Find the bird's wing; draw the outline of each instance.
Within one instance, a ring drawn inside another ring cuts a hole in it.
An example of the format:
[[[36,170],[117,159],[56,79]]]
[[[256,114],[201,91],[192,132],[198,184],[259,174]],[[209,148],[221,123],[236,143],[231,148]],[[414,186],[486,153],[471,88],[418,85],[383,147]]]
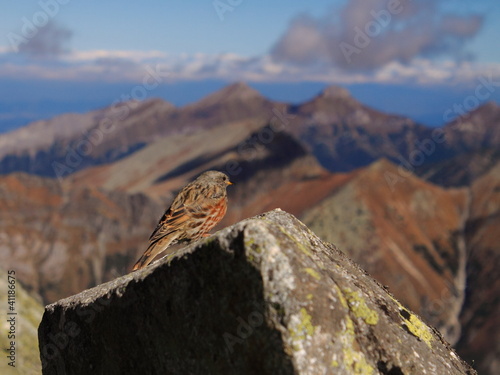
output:
[[[151,235],[149,241],[152,243],[182,228],[184,223],[189,220],[195,215],[203,209],[199,203],[200,199],[203,199],[201,195],[196,193],[196,189],[192,189],[188,184],[177,196],[170,207],[166,211],[160,220],[156,228]]]

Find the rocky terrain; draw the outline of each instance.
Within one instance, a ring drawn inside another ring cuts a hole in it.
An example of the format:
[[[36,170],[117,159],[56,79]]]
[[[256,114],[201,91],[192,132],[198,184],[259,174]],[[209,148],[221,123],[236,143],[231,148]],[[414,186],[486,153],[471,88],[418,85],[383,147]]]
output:
[[[442,375],[477,374],[474,370],[457,356],[436,330],[428,326],[416,315],[405,307],[333,245],[323,242],[294,217],[279,209],[261,216],[243,221],[189,247],[147,268],[47,306],[38,332],[44,375],[65,373],[78,374],[257,374],[423,374],[429,372]],[[65,345],[54,346],[50,336],[61,337]]]
[[[4,267],[15,268],[28,289],[41,295],[46,304],[125,274],[144,249],[148,238],[165,207],[184,184],[206,169],[224,170],[236,184],[229,188],[230,207],[218,230],[248,217],[279,207],[299,217],[324,240],[335,243],[426,322],[438,328],[447,340],[456,345],[458,352],[484,374],[498,374],[500,349],[490,343],[500,336],[499,289],[495,271],[500,266],[499,249],[495,241],[498,224],[500,106],[490,103],[436,131],[401,117],[381,113],[356,102],[345,89],[330,87],[306,103],[294,105],[269,101],[244,84],[233,84],[192,105],[177,108],[160,100],[115,104],[111,107],[85,115],[65,115],[0,136],[0,168],[2,172],[21,171],[0,176],[0,258]],[[76,147],[84,134],[94,134],[92,146],[87,156]],[[62,168],[62,178],[55,179],[54,161]],[[104,123],[114,130],[97,138]]]

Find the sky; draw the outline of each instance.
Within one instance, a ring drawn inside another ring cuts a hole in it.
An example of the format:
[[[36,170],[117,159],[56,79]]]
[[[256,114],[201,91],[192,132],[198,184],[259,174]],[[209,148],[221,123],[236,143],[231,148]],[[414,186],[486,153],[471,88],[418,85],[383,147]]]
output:
[[[117,0],[45,0],[20,2],[11,0],[0,15],[0,132],[39,119],[66,112],[81,112],[105,106],[123,98],[161,97],[177,105],[187,104],[230,82],[245,81],[272,99],[293,102],[306,101],[327,85],[336,84],[348,88],[356,98],[378,109],[408,116],[431,125],[439,125],[446,120],[444,115],[451,108],[455,116],[461,108],[472,109],[487,100],[500,101],[500,21],[500,3],[496,0],[323,0],[310,1],[218,0],[122,2]]]

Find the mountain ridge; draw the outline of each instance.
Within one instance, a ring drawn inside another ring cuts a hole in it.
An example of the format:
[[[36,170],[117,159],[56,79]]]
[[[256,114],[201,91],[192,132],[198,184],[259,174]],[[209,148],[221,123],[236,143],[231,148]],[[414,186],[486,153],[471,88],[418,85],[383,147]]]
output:
[[[384,157],[430,179],[435,182],[442,183],[434,171],[465,151],[475,152],[485,147],[498,147],[500,143],[500,130],[493,125],[500,120],[500,107],[493,103],[488,103],[440,128],[429,128],[402,116],[387,114],[364,105],[352,97],[347,89],[335,85],[327,87],[310,100],[299,104],[280,103],[269,100],[245,83],[234,83],[206,96],[199,101],[182,107],[176,107],[160,99],[150,99],[143,102],[116,103],[107,108],[81,115],[67,115],[29,125],[25,128],[0,136],[0,143],[6,147],[0,148],[0,174],[21,171],[52,177],[66,177],[76,172],[98,165],[108,165],[135,153],[159,140],[164,138],[214,129],[233,123],[239,126],[248,121],[272,126],[272,132],[282,131],[292,134],[313,154],[322,166],[332,172],[348,172],[367,165],[380,158]],[[475,172],[464,178],[450,178],[456,184],[468,183],[486,171],[478,167]],[[50,129],[40,136],[32,127],[42,127]],[[445,143],[435,141],[437,133],[444,134]],[[431,151],[425,149],[431,141]],[[498,159],[494,153],[493,163]]]

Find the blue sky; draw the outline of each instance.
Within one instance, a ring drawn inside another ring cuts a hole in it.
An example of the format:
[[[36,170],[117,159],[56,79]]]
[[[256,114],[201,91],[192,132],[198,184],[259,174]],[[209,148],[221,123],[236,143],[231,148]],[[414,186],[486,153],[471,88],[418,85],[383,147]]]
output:
[[[500,5],[497,0],[319,0],[315,1],[295,0],[284,2],[256,0],[221,0],[124,2],[116,0],[42,0],[38,1],[10,1],[0,16],[0,132],[36,119],[68,111],[80,112],[110,104],[148,76],[148,69],[155,69],[163,75],[160,84],[147,95],[163,97],[179,106],[195,100],[210,91],[232,81],[246,81],[274,99],[297,101],[308,99],[320,88],[330,84],[344,85],[366,103],[384,110],[403,114],[438,125],[443,109],[468,97],[486,76],[496,83],[500,78],[500,22]],[[391,94],[391,100],[381,100],[375,88],[378,84]],[[500,90],[496,90],[484,100],[498,100]],[[416,99],[421,104],[415,105],[408,101]]]
[[[56,3],[59,10],[52,19],[74,31],[70,47],[76,50],[158,50],[170,53],[219,53],[230,52],[249,57],[266,53],[272,45],[283,33],[292,19],[302,13],[308,13],[319,17],[332,10],[341,8],[347,1],[318,0],[314,1],[292,0],[285,2],[257,0],[221,0],[219,4],[227,4],[227,11],[222,10],[222,21],[215,8],[219,3],[212,0],[198,0],[192,1],[172,0],[168,1],[154,0],[139,2],[125,2],[117,0],[88,0],[84,1],[70,0],[45,0],[40,1],[9,2],[8,9],[0,13],[0,45],[9,46],[8,32],[21,32],[23,16],[32,21],[36,13],[45,9],[40,4],[50,4],[52,9]],[[500,7],[495,0],[452,0],[443,2],[443,8],[453,10],[459,13],[473,13],[486,14],[488,18],[483,28],[469,45],[480,61],[500,61],[500,48],[495,48],[489,43],[495,43],[500,33],[500,24],[496,21],[500,15]]]
[[[320,0],[313,3],[304,1],[287,1],[285,6],[281,3],[258,0],[242,0],[239,5],[230,6],[229,3],[238,4],[238,0],[221,1],[234,9],[225,11],[221,20],[212,0],[183,1],[179,0],[168,1],[154,0],[139,2],[126,2],[115,0],[90,0],[82,1],[70,0],[66,5],[60,5],[60,10],[54,19],[73,30],[72,47],[78,50],[158,50],[170,53],[214,53],[231,52],[247,56],[252,56],[264,53],[268,50],[272,41],[277,39],[285,29],[290,19],[301,12],[311,12],[319,15],[335,4],[330,1]],[[22,24],[22,16],[32,20],[32,15],[41,8],[36,0],[26,2],[10,2],[8,11],[0,14],[0,33],[3,37],[0,41],[4,46],[9,44],[6,36],[9,31],[20,31]]]

